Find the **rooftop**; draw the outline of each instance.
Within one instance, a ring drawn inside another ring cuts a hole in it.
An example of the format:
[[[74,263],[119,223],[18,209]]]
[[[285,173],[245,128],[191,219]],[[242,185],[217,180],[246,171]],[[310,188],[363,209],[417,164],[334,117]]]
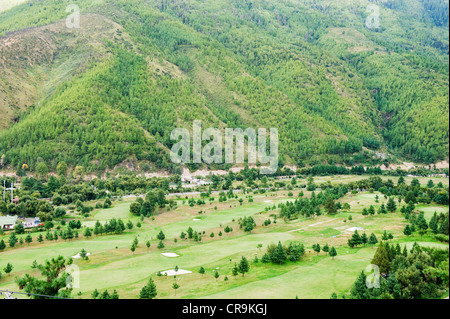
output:
[[[3,228],[4,225],[15,225],[16,222],[18,218],[17,216],[10,216],[6,215],[8,216],[0,216],[0,228]]]

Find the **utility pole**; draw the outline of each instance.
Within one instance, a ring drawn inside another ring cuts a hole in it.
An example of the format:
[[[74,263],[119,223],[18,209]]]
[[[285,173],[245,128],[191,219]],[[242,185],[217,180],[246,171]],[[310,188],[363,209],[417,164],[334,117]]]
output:
[[[5,190],[12,190],[11,191],[11,204],[13,204],[13,191],[15,188],[14,189],[14,184],[15,183],[11,182],[11,187],[6,189],[5,189],[5,185],[4,188],[4,201],[5,199]],[[5,184],[5,181],[4,182]]]

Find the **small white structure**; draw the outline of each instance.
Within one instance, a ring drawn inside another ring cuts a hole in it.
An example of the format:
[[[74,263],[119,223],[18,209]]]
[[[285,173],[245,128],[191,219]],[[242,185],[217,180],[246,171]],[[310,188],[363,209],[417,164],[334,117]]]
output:
[[[169,270],[161,272],[163,275],[167,274],[167,276],[173,276],[177,275],[188,274],[192,273],[191,271],[180,269],[177,270],[179,271],[175,271],[175,269],[171,269],[173,270]]]
[[[175,253],[161,253],[162,256],[163,254],[163,256],[172,258],[175,257],[179,257],[179,255]]]
[[[80,253],[79,253],[74,256],[72,256],[72,258],[77,259],[81,258]],[[86,253],[86,256],[89,256],[90,254],[91,253]]]

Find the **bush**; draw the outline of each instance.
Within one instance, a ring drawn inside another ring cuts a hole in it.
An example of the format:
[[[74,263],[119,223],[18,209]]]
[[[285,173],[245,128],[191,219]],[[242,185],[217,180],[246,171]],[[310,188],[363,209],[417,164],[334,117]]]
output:
[[[108,198],[107,198],[104,203],[103,206],[104,209],[110,208],[112,205],[112,203],[110,199]]]
[[[66,210],[62,208],[57,208],[55,212],[55,217],[58,218],[62,217],[62,216],[66,215]]]
[[[434,236],[436,237],[435,238],[440,241],[443,242],[447,242],[448,244],[449,240],[449,236],[442,234],[438,234]]]

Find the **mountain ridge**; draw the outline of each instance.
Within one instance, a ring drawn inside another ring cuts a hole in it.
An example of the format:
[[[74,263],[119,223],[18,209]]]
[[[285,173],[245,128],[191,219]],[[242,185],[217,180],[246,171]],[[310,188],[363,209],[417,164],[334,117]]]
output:
[[[329,163],[380,165],[384,161],[374,158],[377,151],[392,154],[387,160],[393,162],[405,159],[427,164],[448,158],[448,100],[446,84],[448,80],[448,53],[434,43],[448,44],[448,36],[442,35],[441,27],[430,27],[430,33],[436,34],[436,41],[415,42],[420,35],[412,35],[408,28],[406,40],[386,42],[391,37],[396,37],[405,12],[382,7],[386,18],[393,18],[392,29],[364,30],[364,6],[372,2],[360,0],[352,7],[334,3],[302,1],[231,1],[174,1],[152,2],[112,0],[80,1],[82,30],[68,31],[63,28],[66,1],[43,0],[32,5],[26,3],[0,14],[0,33],[14,32],[2,38],[0,42],[43,33],[46,28],[59,29],[63,51],[68,56],[49,68],[54,80],[46,82],[45,94],[34,94],[19,106],[11,107],[21,94],[12,94],[8,83],[0,84],[4,114],[0,123],[0,154],[5,155],[4,166],[18,168],[26,162],[33,171],[38,162],[44,161],[52,171],[61,160],[72,166],[83,165],[87,171],[100,172],[132,157],[157,169],[180,170],[168,160],[168,151],[174,142],[170,140],[171,129],[181,126],[190,129],[195,118],[204,121],[204,127],[278,127],[280,134],[280,165],[309,165]],[[59,125],[64,122],[58,119],[50,126],[43,125],[43,114],[40,108],[75,112],[82,123],[88,121],[93,132],[115,132],[110,142],[119,144],[122,153],[118,156],[114,148],[103,144],[106,139],[96,135],[97,140],[81,136],[73,124],[68,126],[72,137],[66,141]],[[98,107],[110,113],[109,123],[121,113],[133,127],[118,129],[87,118],[92,115],[93,100],[104,104]],[[69,32],[87,33],[93,44],[65,45]],[[57,137],[50,132],[36,134],[37,128],[61,133],[58,143],[52,142],[49,136]],[[363,16],[345,26],[343,20],[357,12]],[[76,103],[71,94],[84,101],[79,109],[63,104]],[[427,22],[418,21],[413,23],[413,29],[422,31]],[[32,57],[31,49],[23,48],[17,56]],[[30,82],[29,87],[44,85],[38,76]],[[95,21],[110,21],[110,28],[96,26]],[[30,68],[14,66],[10,74],[18,70],[31,73]],[[15,135],[27,136],[30,140],[18,143]],[[74,88],[93,96],[80,98]],[[4,54],[3,63],[14,63],[14,59]],[[417,46],[415,50],[403,51],[411,42]],[[68,148],[68,144],[78,145],[83,152]],[[16,82],[21,83],[28,77],[18,74]],[[36,13],[38,22],[28,19],[32,12]],[[17,30],[11,27],[15,20],[19,21]],[[200,165],[191,165],[191,169],[200,169]],[[327,17],[318,23],[317,17]],[[142,143],[144,137],[151,139]],[[379,33],[388,34],[380,38]]]

